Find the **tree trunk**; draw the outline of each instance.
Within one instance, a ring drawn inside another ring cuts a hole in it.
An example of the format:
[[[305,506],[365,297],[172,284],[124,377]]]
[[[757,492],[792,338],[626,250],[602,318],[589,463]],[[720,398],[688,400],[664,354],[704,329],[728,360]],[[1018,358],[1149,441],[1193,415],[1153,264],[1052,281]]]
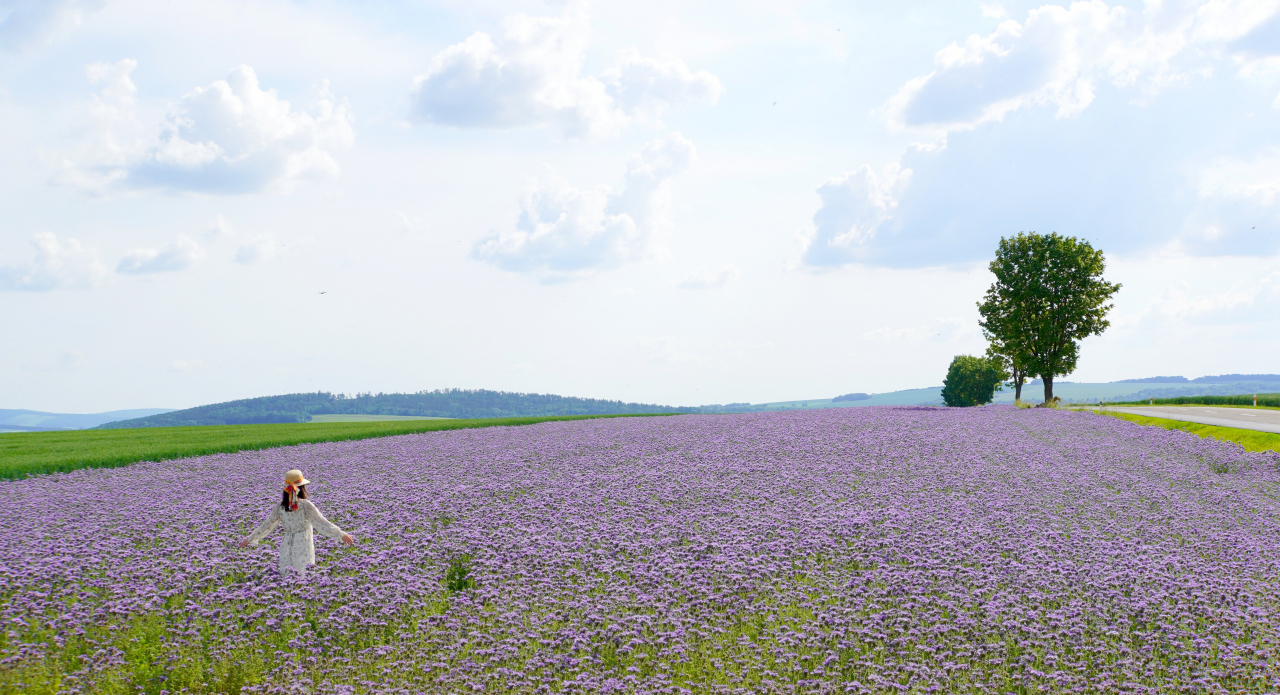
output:
[[[1023,376],[1019,373],[1015,371],[1014,373],[1015,395],[1015,401],[1021,401],[1021,395]]]
[[[1046,404],[1051,402],[1053,398],[1053,376],[1042,376],[1042,377],[1044,388],[1044,399]]]

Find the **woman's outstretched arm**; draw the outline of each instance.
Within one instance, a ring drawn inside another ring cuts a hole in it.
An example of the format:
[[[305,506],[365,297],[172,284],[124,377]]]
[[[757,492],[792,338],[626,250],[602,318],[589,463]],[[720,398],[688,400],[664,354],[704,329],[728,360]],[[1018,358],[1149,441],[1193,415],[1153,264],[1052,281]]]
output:
[[[239,547],[245,547],[251,545],[255,545],[259,542],[278,525],[281,523],[281,505],[275,504],[267,518],[246,538],[240,542]]]
[[[300,500],[300,504],[304,507],[306,517],[317,531],[327,537],[334,539],[341,539],[344,543],[353,544],[354,538],[349,534],[344,532],[336,525],[331,522],[308,500]]]

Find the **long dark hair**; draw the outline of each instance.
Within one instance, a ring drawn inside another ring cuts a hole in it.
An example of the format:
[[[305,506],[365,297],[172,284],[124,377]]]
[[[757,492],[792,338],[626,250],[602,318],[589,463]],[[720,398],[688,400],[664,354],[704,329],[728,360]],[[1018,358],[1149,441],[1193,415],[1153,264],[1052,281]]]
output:
[[[286,490],[282,492],[282,500],[281,505],[284,511],[290,511],[290,497],[289,492]],[[303,499],[307,499],[306,485],[302,485],[298,487],[297,498]]]

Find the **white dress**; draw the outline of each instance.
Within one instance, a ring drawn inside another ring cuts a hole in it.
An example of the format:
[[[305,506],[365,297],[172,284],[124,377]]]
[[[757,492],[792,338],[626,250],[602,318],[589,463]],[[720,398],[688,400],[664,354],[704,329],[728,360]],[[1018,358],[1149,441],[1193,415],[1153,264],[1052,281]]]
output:
[[[330,539],[339,539],[345,534],[340,528],[325,518],[317,508],[307,499],[297,499],[298,510],[286,512],[280,503],[275,504],[267,519],[248,537],[249,545],[256,545],[278,525],[283,524],[285,533],[281,540],[279,548],[279,563],[281,575],[285,573],[285,568],[292,567],[300,572],[305,572],[306,566],[315,564],[315,554],[313,538],[313,528]]]

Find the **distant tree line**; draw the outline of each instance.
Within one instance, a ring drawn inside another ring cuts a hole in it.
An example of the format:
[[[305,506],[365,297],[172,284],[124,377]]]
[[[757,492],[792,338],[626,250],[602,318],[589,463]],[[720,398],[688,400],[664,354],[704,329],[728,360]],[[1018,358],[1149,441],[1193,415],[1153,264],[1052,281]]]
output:
[[[463,418],[489,418],[558,415],[677,413],[695,412],[700,409],[537,394],[482,390],[445,389],[412,393],[363,393],[350,396],[325,392],[289,394],[240,400],[203,406],[142,418],[107,423],[99,428],[122,428],[308,422],[313,415],[354,414]]]
[[[872,397],[866,393],[849,393],[832,398],[832,402],[855,401],[867,400]]]

